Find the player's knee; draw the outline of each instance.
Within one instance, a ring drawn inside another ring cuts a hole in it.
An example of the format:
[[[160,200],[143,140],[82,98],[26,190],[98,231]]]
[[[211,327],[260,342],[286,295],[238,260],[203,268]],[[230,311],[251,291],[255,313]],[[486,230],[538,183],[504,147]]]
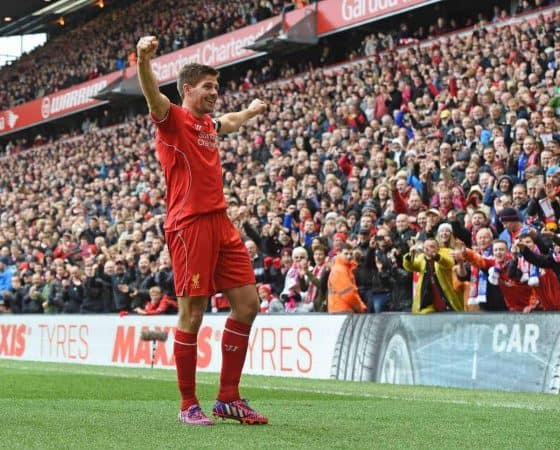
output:
[[[201,325],[203,318],[203,313],[199,311],[181,311],[178,316],[178,324],[179,328],[188,330],[192,332],[198,331]]]
[[[181,299],[179,303],[178,323],[180,328],[188,330],[192,332],[198,331],[201,325],[203,318],[205,307],[204,303],[191,299],[185,300]]]
[[[245,323],[252,323],[254,320],[259,310],[259,305],[258,300],[254,301],[249,301],[245,302],[237,307],[237,311],[236,312],[238,316],[242,318]]]

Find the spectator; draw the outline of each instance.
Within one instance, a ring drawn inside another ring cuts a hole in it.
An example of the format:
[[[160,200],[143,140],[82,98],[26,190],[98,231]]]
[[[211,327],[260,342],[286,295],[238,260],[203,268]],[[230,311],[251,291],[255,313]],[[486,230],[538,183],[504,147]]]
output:
[[[403,261],[403,266],[406,271],[419,273],[418,285],[412,307],[412,311],[418,313],[440,312],[453,310],[458,311],[463,310],[463,300],[462,295],[453,289],[452,274],[454,260],[448,253],[441,250],[436,240],[428,239],[420,246],[413,247],[410,252],[405,255]]]
[[[19,276],[16,275],[11,278],[11,287],[7,290],[3,291],[3,312],[10,312],[14,314],[18,314],[23,312],[23,308],[24,300],[27,294],[27,289],[23,285]]]
[[[258,250],[257,246],[254,241],[250,240],[246,240],[245,244],[252,262],[255,276],[257,283],[262,283],[265,277],[264,260],[263,256]]]
[[[340,249],[340,253],[336,257],[334,264],[329,275],[328,284],[328,313],[350,312],[361,313],[366,312],[367,307],[360,298],[353,273],[356,264],[352,259],[351,247],[347,244],[343,244]]]
[[[307,251],[302,247],[296,247],[292,252],[292,265],[286,274],[284,287],[280,295],[280,298],[284,304],[286,312],[308,312],[313,310],[313,302],[307,296],[307,291],[309,286],[309,282],[306,273],[309,269]]]
[[[307,292],[307,298],[309,302],[313,303],[313,310],[317,312],[325,312],[327,309],[327,301],[328,279],[330,272],[329,264],[326,255],[326,248],[320,244],[313,249],[313,258],[314,264],[313,268],[309,268],[306,273],[309,280],[309,288]]]
[[[5,291],[10,291],[12,284],[12,279],[14,271],[12,267],[8,265],[9,261],[9,258],[5,256],[0,256],[0,298],[3,298]]]
[[[149,289],[150,301],[145,304],[144,308],[136,308],[135,312],[142,315],[153,315],[175,313],[178,307],[177,302],[162,294],[161,290],[158,286],[154,286]]]
[[[79,311],[83,314],[100,313],[104,312],[104,285],[101,279],[100,280],[98,269],[96,263],[91,259],[85,262],[85,279],[83,285],[83,300]]]
[[[367,313],[380,313],[386,310],[387,306],[391,299],[391,291],[395,281],[393,273],[393,267],[391,261],[379,250],[375,252],[373,278],[371,287],[367,294]]]
[[[69,278],[64,290],[62,299],[63,303],[63,308],[62,312],[67,313],[79,313],[84,300],[84,288],[82,280],[82,276],[78,267],[74,266],[69,269]]]
[[[503,295],[503,299],[509,311],[523,311],[527,306],[532,305],[536,302],[536,297],[534,288],[525,283],[522,283],[517,276],[516,267],[512,262],[512,258],[507,246],[507,242],[500,240],[496,240],[493,244],[493,253],[492,257],[485,257],[472,250],[463,248],[458,250],[464,257],[469,262],[480,269],[488,270],[488,283],[500,287],[500,294]],[[487,299],[492,304],[500,303],[499,299]],[[497,291],[493,291],[493,295],[497,295]]]
[[[556,310],[560,310],[560,298],[558,294],[560,291],[560,284],[558,276],[560,269],[559,247],[555,244],[552,253],[547,253],[550,247],[543,239],[538,237],[536,230],[532,229],[529,234],[521,235],[519,240],[516,244],[516,248],[520,261],[525,261],[528,265],[527,270],[529,277],[527,281],[529,285],[535,287],[536,291],[536,302],[527,306],[523,312],[529,312],[539,307],[545,311]],[[531,280],[531,275],[536,276],[536,280]]]
[[[262,77],[257,67],[239,76],[248,80],[244,88],[236,80],[228,84],[217,111],[240,108],[249,98],[260,97],[274,105],[267,114],[219,142],[229,214],[262,257],[263,280],[276,295],[284,290],[287,272],[293,267],[292,248],[303,245],[314,258],[313,249],[321,244],[332,257],[344,242],[366,257],[371,242],[390,261],[395,281],[387,309],[409,312],[412,299],[412,273],[403,268],[403,257],[417,241],[435,238],[442,224],[448,224],[451,235],[487,258],[492,235],[506,233],[512,241],[531,226],[545,235],[556,227],[560,218],[559,188],[558,89],[554,30],[559,17],[555,14],[520,25],[488,27],[442,38],[437,45],[400,49],[396,33],[377,33],[367,39],[373,57],[335,68],[283,67],[263,61],[270,73]],[[172,272],[168,266],[161,222],[165,213],[165,191],[150,137],[152,126],[146,116],[132,116],[112,128],[100,129],[102,122],[115,120],[110,112],[84,124],[84,132],[56,139],[43,135],[32,150],[35,141],[19,139],[5,146],[0,167],[0,256],[21,279],[38,272],[44,278],[45,311],[62,312],[64,305],[62,284],[74,266],[86,271],[82,312],[115,311],[112,281],[116,261],[122,260],[128,282],[116,294],[125,298],[126,312],[148,302],[148,288],[157,285],[173,300]],[[504,309],[494,297],[501,288],[482,281],[489,268],[479,270],[457,255],[455,264],[470,285],[467,303],[477,297],[480,310]],[[416,31],[410,25],[400,30],[407,39],[435,34],[435,28]],[[363,294],[372,288],[373,276],[356,275],[356,285]],[[308,270],[307,297],[316,303],[321,294]],[[179,45],[196,42],[198,30],[192,27],[181,33]],[[177,37],[170,24],[168,35],[159,46],[172,49]],[[15,82],[12,86],[40,86],[51,81],[37,78],[34,83]],[[156,28],[171,21],[169,13],[158,14]],[[249,8],[243,14],[244,20],[254,21],[254,10]],[[486,228],[486,245],[477,241],[478,232]],[[518,221],[499,220],[510,215],[511,209],[517,212]],[[220,27],[206,26],[208,35],[219,32]],[[71,77],[82,77],[82,68],[76,67]],[[483,205],[484,192],[495,197]],[[106,56],[113,66],[117,55]],[[356,43],[347,43],[348,55]],[[219,11],[199,13],[210,17]],[[123,62],[130,50],[125,46]],[[0,90],[1,97],[11,90]]]
[[[31,284],[24,286],[27,292],[23,298],[22,310],[20,311],[23,313],[43,313],[43,303],[45,300],[41,294],[41,278],[39,274],[33,274],[31,278]]]

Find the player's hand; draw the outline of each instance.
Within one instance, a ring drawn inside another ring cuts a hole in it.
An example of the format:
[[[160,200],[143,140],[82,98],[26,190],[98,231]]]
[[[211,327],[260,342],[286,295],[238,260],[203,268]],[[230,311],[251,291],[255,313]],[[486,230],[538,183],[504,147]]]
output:
[[[253,117],[262,113],[266,110],[267,106],[267,104],[261,100],[259,99],[254,99],[250,104],[248,108],[248,110]]]
[[[158,39],[154,36],[145,36],[140,38],[137,44],[137,55],[139,60],[144,59],[150,60],[155,56],[158,45]]]

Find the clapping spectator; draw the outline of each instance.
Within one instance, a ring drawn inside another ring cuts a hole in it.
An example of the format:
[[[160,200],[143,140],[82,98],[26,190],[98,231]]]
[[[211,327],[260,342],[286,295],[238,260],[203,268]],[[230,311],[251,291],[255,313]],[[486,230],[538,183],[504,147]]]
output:
[[[45,300],[41,293],[41,278],[40,274],[34,273],[31,277],[31,283],[27,286],[23,285],[27,290],[27,292],[23,299],[23,303],[21,313],[43,313],[43,304]]]
[[[176,312],[178,307],[177,302],[162,294],[161,290],[158,286],[154,286],[149,289],[150,301],[145,304],[144,308],[137,307],[135,310],[136,313],[143,315],[150,315],[167,314]]]

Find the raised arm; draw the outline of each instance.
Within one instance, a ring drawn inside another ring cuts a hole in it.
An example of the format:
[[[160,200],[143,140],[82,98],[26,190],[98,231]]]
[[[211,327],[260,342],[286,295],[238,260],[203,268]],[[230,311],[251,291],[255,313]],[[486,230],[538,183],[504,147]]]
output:
[[[158,39],[154,36],[144,36],[138,41],[137,48],[137,57],[138,55],[137,70],[141,88],[148,105],[150,112],[155,120],[160,121],[164,119],[168,112],[170,107],[170,100],[159,91],[157,80],[155,75],[151,67],[151,60],[155,55],[158,45]]]
[[[219,118],[220,125],[219,134],[227,134],[238,131],[239,127],[249,120],[265,111],[267,106],[264,102],[258,99],[254,99],[251,103],[248,108],[237,112],[227,113],[220,117]]]
[[[521,254],[526,261],[538,267],[543,268],[552,268],[554,265],[554,259],[551,254],[543,255],[537,254],[532,251],[527,247],[521,245],[520,247]]]
[[[485,270],[491,268],[495,264],[495,260],[492,258],[483,257],[483,256],[470,249],[466,249],[464,253],[465,260],[477,267]]]

